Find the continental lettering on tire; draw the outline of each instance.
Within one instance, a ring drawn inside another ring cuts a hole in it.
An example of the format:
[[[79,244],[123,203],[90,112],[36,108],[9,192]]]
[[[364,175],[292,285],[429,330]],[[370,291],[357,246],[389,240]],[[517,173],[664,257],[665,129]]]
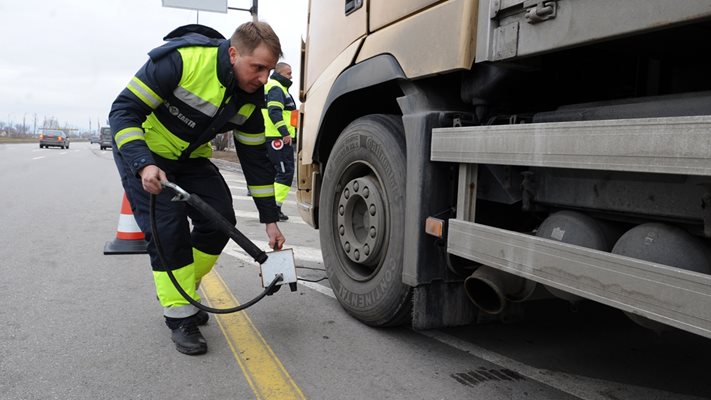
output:
[[[385,296],[386,291],[393,279],[393,275],[391,269],[386,269],[383,278],[375,289],[367,293],[362,294],[351,292],[341,285],[337,288],[338,297],[348,304],[352,307],[362,309],[371,305],[376,304]]]
[[[384,153],[383,147],[380,143],[369,137],[367,137],[365,142],[366,148],[374,154],[380,162],[384,169],[386,181],[393,182],[395,179],[391,166],[386,157]],[[395,197],[398,198],[402,195],[397,190],[397,187],[393,186]]]
[[[357,150],[360,146],[360,137],[355,135],[348,138],[348,140],[344,143],[344,147],[339,150],[337,157],[340,159],[344,158],[347,154],[352,152],[353,150]]]

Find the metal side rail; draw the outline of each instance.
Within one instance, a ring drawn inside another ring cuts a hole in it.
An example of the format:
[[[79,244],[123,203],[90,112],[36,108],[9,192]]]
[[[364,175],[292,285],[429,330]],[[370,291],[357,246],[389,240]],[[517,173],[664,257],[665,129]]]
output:
[[[711,276],[572,245],[560,242],[456,219],[449,219],[448,252],[559,289],[703,336],[711,338]]]
[[[547,123],[446,128],[433,129],[430,160],[461,163],[510,165],[639,172],[695,175],[706,176],[711,175],[711,116],[656,118]]]
[[[483,126],[433,129],[431,160],[460,163],[459,190],[457,205],[457,218],[449,220],[447,252],[568,292],[700,335],[711,338],[711,276],[537,237],[474,223],[478,164],[492,164],[652,173],[683,174],[702,176],[711,176],[711,116],[679,117]]]

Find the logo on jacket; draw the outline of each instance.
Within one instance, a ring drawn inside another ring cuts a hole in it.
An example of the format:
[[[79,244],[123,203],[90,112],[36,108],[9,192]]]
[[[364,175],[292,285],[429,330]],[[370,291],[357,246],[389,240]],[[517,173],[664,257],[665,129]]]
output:
[[[280,150],[282,149],[284,145],[282,140],[280,139],[276,139],[272,141],[271,140],[271,145],[274,150]]]
[[[190,119],[180,112],[179,108],[175,106],[171,105],[166,101],[165,104],[168,109],[169,113],[177,118],[182,122],[191,128],[195,128],[196,124],[193,120]]]

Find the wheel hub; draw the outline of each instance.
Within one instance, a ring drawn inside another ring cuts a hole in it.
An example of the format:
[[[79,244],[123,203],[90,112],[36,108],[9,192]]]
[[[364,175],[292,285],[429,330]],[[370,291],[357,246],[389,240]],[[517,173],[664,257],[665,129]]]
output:
[[[341,192],[337,207],[337,231],[343,251],[350,260],[356,263],[372,266],[377,263],[378,257],[385,235],[385,221],[386,207],[377,181],[371,175],[354,179],[348,182]]]

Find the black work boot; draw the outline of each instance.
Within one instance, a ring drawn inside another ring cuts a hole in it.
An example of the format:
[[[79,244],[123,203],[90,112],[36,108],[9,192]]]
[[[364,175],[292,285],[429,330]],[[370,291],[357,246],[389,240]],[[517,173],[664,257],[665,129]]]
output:
[[[205,339],[198,328],[198,320],[197,315],[185,318],[172,318],[166,317],[166,324],[172,330],[171,337],[178,351],[185,354],[192,355],[199,355],[207,352],[207,344]]]
[[[199,326],[203,326],[207,324],[209,320],[209,313],[205,312],[206,311],[199,310],[195,316],[197,323]]]
[[[289,219],[290,218],[286,215],[282,213],[281,206],[278,206],[278,213],[279,221],[285,221]]]

